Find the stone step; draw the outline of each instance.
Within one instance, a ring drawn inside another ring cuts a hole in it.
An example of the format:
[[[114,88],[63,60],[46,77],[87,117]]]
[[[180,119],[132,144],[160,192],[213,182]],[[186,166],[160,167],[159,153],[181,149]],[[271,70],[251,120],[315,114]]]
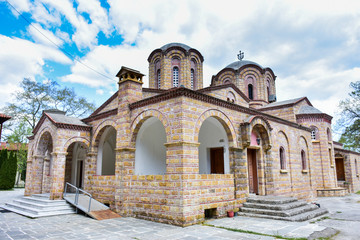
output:
[[[31,206],[26,206],[14,203],[7,203],[6,202],[5,207],[8,206],[12,208],[13,209],[17,209],[25,212],[29,212],[32,215],[40,215],[49,213],[54,212],[64,211],[70,210],[74,210],[69,205],[61,206],[57,206],[53,207],[51,206],[41,209],[35,208]]]
[[[13,203],[19,205],[33,208],[38,209],[45,209],[51,207],[51,208],[62,207],[68,207],[69,205],[65,202],[55,202],[52,204],[46,203],[48,204],[44,204],[40,202],[30,201],[26,199],[16,199],[18,200],[14,200]]]
[[[288,197],[272,196],[252,196],[248,198],[247,197],[247,202],[265,204],[284,204],[294,202],[298,201],[297,200],[297,199],[292,197]]]
[[[5,205],[0,207],[2,208],[16,213],[22,215],[32,218],[44,217],[51,216],[61,215],[68,214],[72,214],[76,212],[73,209],[52,211],[40,212],[35,213],[31,212],[30,212],[26,209],[15,207],[8,204]]]
[[[270,219],[279,220],[298,222],[305,221],[328,213],[329,212],[325,209],[319,208],[318,209],[311,211],[306,212],[293,216],[289,216],[285,217],[281,216],[277,216],[261,214],[244,212],[238,212],[238,215],[243,216],[251,217],[264,218]]]
[[[34,197],[23,197],[22,199],[25,201],[33,202],[46,205],[51,205],[55,203],[66,203],[66,201],[64,200],[51,200],[42,198]]]
[[[254,208],[242,207],[241,210],[242,212],[260,214],[269,215],[273,216],[288,217],[300,214],[318,209],[319,208],[315,205],[311,204],[307,204],[302,206],[290,209],[282,210],[277,210],[261,208]]]
[[[264,209],[281,210],[285,210],[299,207],[303,206],[307,204],[307,202],[303,201],[294,201],[296,202],[292,202],[281,204],[270,204],[251,202],[245,202],[243,205],[244,207],[249,208],[259,208]]]
[[[49,201],[50,197],[50,193],[45,193],[41,194],[33,194],[31,197],[43,199],[48,199]]]

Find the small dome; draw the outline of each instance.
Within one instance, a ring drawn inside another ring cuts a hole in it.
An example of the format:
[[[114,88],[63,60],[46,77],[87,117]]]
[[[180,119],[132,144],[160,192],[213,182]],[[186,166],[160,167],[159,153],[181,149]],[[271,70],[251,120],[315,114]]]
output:
[[[180,47],[186,50],[187,51],[188,51],[192,48],[187,45],[180,43],[170,43],[165,45],[160,48],[162,51],[166,51],[168,49],[172,47]]]
[[[299,113],[297,114],[320,114],[323,113],[319,110],[311,106],[303,106],[299,109]]]
[[[260,65],[254,62],[246,60],[241,60],[243,61],[236,61],[232,63],[225,67],[226,68],[231,68],[235,70],[237,70],[246,65],[255,65],[261,68],[262,69],[264,68]]]

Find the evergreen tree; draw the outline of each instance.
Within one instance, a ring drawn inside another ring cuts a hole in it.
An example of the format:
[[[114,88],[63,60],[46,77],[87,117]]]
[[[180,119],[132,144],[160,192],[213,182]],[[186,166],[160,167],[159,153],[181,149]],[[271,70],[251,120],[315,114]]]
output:
[[[1,156],[2,158],[2,164],[0,170],[0,189],[8,190],[13,188],[15,183],[16,174],[17,166],[17,161],[15,152],[10,152],[8,155],[7,150],[2,150]],[[5,152],[6,154],[2,153]]]

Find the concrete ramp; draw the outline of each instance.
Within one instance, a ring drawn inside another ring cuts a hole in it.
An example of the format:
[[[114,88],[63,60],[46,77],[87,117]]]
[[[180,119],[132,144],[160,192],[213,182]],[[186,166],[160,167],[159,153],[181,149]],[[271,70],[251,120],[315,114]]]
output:
[[[77,193],[65,193],[63,197],[66,201],[78,209],[79,209],[88,215],[95,219],[100,220],[115,218],[121,217],[121,216],[110,210],[107,206],[96,200],[92,198],[92,196],[88,193],[80,189],[75,190]],[[84,192],[84,194],[78,193],[80,192]]]

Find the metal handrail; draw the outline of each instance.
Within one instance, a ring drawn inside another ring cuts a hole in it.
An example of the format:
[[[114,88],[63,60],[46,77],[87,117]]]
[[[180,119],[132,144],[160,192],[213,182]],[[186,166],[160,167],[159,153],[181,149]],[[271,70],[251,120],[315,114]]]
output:
[[[75,195],[75,201],[74,203],[76,207],[78,205],[79,193],[80,192],[81,192],[85,195],[89,196],[89,201],[88,212],[90,212],[91,206],[91,202],[92,198],[93,198],[91,194],[73,185],[68,182],[66,182],[65,189],[63,196],[66,197],[67,193],[67,187],[69,186],[75,189],[76,190]]]

